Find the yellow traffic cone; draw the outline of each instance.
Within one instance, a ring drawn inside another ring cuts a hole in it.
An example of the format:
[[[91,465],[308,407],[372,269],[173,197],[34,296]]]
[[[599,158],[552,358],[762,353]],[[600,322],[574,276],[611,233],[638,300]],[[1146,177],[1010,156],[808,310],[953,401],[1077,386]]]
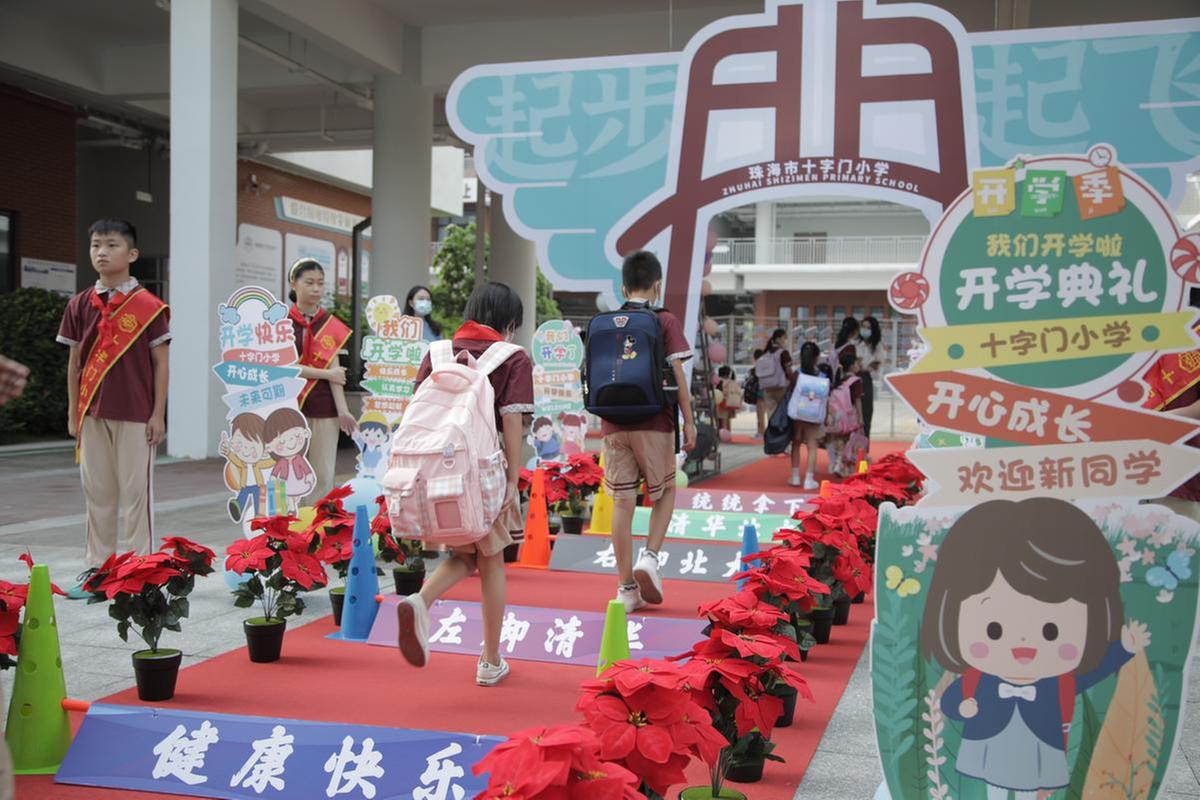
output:
[[[613,599],[608,602],[596,675],[599,676],[614,663],[630,658],[627,623],[624,602],[618,599]]]
[[[12,699],[8,711],[5,737],[12,754],[14,774],[54,774],[68,751],[72,737],[68,715],[61,704],[66,697],[56,620],[47,565],[35,565],[32,570],[25,609]]]
[[[612,498],[607,492],[603,479],[595,495],[589,528],[590,532],[601,534],[611,534],[612,530],[613,504]],[[604,469],[604,457],[601,453],[599,464],[602,472]]]

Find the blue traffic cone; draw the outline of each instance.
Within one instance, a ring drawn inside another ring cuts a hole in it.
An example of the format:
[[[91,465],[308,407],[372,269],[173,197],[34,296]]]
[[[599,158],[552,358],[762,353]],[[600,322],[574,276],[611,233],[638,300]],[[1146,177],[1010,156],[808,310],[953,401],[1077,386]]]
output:
[[[750,523],[745,523],[743,531],[743,539],[741,551],[742,560],[759,552],[759,544],[756,529],[754,525]],[[742,579],[739,583],[739,590],[743,588],[745,583],[746,579]]]
[[[379,607],[375,597],[380,593],[371,540],[369,516],[367,506],[359,505],[356,511],[352,553],[347,582],[340,634],[334,635],[346,641],[364,642],[368,639]]]

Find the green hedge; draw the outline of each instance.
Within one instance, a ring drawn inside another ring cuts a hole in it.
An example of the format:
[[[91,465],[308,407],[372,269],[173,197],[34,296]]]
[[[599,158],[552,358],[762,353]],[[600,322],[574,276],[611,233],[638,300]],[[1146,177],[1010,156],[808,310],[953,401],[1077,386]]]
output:
[[[38,438],[66,438],[67,402],[66,379],[68,348],[55,342],[67,298],[43,289],[24,288],[0,297],[0,353],[24,364],[30,369],[30,377],[23,396],[0,408],[0,443],[12,443]]]

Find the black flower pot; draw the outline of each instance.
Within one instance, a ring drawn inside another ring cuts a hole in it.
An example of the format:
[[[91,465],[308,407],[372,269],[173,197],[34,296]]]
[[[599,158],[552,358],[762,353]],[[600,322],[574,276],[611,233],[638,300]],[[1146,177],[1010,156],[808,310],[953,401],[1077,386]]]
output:
[[[584,525],[584,517],[578,516],[564,515],[561,519],[561,529],[564,534],[570,534],[577,535],[582,534]]]
[[[847,597],[833,602],[833,625],[842,626],[848,624],[850,613],[851,600]]]
[[[798,692],[794,687],[788,686],[785,693],[781,698],[784,704],[783,710],[776,722],[776,727],[790,727],[793,723],[798,696]]]
[[[418,593],[423,585],[425,574],[425,569],[412,571],[399,568],[393,568],[393,574],[395,585],[395,594],[405,596]]]
[[[516,563],[519,558],[520,541],[519,541],[505,547],[503,551],[503,559],[504,563]]]
[[[329,590],[330,598],[335,625],[340,627],[345,599],[345,593],[346,589],[343,585],[342,587],[334,587]]]
[[[260,617],[244,621],[244,629],[250,661],[258,663],[265,663],[277,661],[280,657],[286,625],[286,619],[268,619]]]
[[[734,762],[727,768],[726,777],[728,781],[740,783],[752,783],[761,781],[765,762],[763,757],[744,762]]]
[[[852,604],[863,604],[865,601],[865,592],[859,592],[851,601]]]
[[[834,613],[833,607],[828,608],[815,608],[810,611],[808,617],[811,623],[811,632],[815,640],[819,644],[825,644],[829,642]]]
[[[161,701],[171,699],[174,695],[178,673],[183,655],[179,649],[165,649],[157,651],[143,650],[132,653],[132,661],[135,674],[138,696],[141,701]]]
[[[810,650],[808,649],[802,649],[800,652],[801,658],[801,662],[807,662],[809,658],[809,654]]]

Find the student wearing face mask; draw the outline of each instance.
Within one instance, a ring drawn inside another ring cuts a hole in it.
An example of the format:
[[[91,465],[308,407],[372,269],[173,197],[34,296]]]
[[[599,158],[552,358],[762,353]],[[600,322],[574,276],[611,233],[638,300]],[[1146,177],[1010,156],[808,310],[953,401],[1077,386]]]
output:
[[[854,345],[860,357],[862,368],[859,376],[862,380],[863,388],[862,404],[864,433],[869,440],[871,432],[871,423],[873,415],[873,402],[875,394],[875,386],[882,386],[882,365],[887,359],[887,353],[882,341],[882,332],[877,319],[872,316],[865,316],[862,321],[859,330],[859,340]]]
[[[433,309],[432,296],[430,289],[424,286],[414,286],[407,294],[403,311],[404,315],[419,317],[424,321],[423,336],[425,341],[432,342],[442,338],[441,326],[433,318],[432,313]]]

